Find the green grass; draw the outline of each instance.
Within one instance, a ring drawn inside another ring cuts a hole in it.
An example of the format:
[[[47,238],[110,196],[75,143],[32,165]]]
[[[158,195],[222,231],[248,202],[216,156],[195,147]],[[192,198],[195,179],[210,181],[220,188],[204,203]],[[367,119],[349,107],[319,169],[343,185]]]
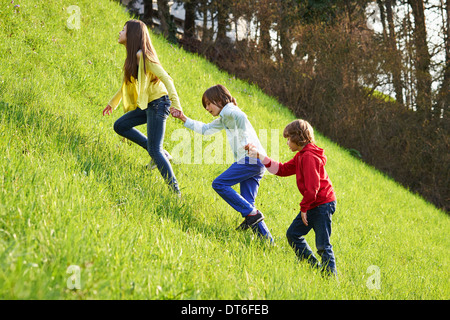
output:
[[[110,117],[102,117],[101,112],[120,85],[125,48],[117,44],[118,33],[129,17],[116,2],[79,0],[76,4],[81,8],[81,28],[71,30],[65,25],[70,16],[66,9],[73,2],[60,0],[46,1],[28,0],[0,6],[0,158],[0,298],[5,299],[449,299],[449,216],[379,172],[356,159],[347,151],[317,133],[317,144],[325,149],[328,157],[327,169],[337,193],[338,207],[333,219],[333,241],[340,281],[323,278],[304,264],[298,263],[285,238],[285,232],[298,211],[301,198],[296,187],[294,177],[282,178],[266,174],[262,180],[257,203],[276,242],[276,247],[253,238],[251,232],[239,233],[233,230],[242,219],[211,188],[212,180],[228,167],[228,163],[208,164],[209,158],[198,159],[199,143],[209,153],[220,139],[226,140],[222,132],[209,140],[184,129],[178,120],[171,118],[167,121],[165,148],[173,153],[175,159],[174,170],[182,188],[183,199],[180,203],[172,196],[158,173],[144,170],[150,158],[141,148],[123,142],[113,131],[112,124],[123,112],[119,109]],[[163,65],[173,78],[185,113],[196,120],[210,121],[211,117],[201,106],[201,95],[207,87],[220,83],[228,87],[257,130],[267,130],[268,155],[277,155],[278,160],[287,161],[292,157],[282,137],[282,129],[295,118],[288,110],[257,88],[220,71],[204,59],[172,46],[160,37],[152,34],[152,39]],[[68,270],[72,264],[80,267],[81,289],[68,289]],[[380,268],[381,289],[370,289],[368,269],[372,264]],[[314,248],[314,232],[307,235],[308,243]],[[215,149],[216,155],[225,150],[225,142]],[[179,150],[185,150],[189,155],[183,159]]]

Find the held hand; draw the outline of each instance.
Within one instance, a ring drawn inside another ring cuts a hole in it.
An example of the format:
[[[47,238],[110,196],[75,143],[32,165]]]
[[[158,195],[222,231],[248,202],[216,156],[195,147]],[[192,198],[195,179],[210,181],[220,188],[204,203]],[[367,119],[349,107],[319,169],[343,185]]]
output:
[[[107,105],[103,111],[103,116],[108,115],[110,115],[112,112],[112,107],[109,105]]]
[[[256,147],[256,146],[250,143],[243,148],[248,151],[250,157],[255,158],[259,158],[260,156]]]
[[[307,216],[307,212],[301,212],[301,216],[302,220],[306,227],[307,226],[308,226]]]
[[[169,109],[171,114],[174,118],[177,118],[183,121],[184,122],[186,121],[186,117],[183,113],[183,112],[179,110],[174,108],[175,107],[172,107]]]
[[[173,117],[178,118],[179,116],[179,110],[175,109],[174,107],[170,107],[169,109],[170,113]]]

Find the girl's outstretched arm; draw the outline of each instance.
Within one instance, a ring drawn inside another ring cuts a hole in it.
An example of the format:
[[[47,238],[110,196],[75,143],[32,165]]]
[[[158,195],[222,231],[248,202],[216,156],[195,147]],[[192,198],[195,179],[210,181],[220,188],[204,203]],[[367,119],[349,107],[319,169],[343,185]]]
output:
[[[122,99],[122,85],[121,87],[116,93],[114,96],[109,102],[107,106],[103,111],[103,116],[112,114],[112,111],[115,110],[121,101]]]

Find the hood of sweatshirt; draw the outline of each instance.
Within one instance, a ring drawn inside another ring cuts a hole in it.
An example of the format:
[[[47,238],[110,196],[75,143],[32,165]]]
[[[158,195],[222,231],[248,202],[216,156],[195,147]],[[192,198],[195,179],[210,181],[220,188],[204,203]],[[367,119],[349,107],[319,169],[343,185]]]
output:
[[[300,154],[301,156],[306,155],[312,155],[322,161],[323,165],[325,165],[327,161],[327,158],[324,153],[324,149],[320,148],[314,144],[312,143],[308,143],[300,152]]]

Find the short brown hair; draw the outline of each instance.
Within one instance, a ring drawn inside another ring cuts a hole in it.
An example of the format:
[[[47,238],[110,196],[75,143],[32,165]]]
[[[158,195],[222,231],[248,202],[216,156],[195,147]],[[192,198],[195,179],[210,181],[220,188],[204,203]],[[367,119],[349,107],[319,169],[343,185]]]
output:
[[[290,123],[286,126],[283,132],[283,136],[290,139],[293,142],[300,146],[304,146],[309,143],[315,143],[314,132],[312,127],[306,120],[298,119]]]
[[[221,108],[222,108],[227,104],[231,102],[237,105],[235,98],[231,96],[231,95],[228,89],[224,86],[219,84],[209,88],[205,91],[202,97],[202,104],[205,109],[208,101],[215,104],[216,105]]]

